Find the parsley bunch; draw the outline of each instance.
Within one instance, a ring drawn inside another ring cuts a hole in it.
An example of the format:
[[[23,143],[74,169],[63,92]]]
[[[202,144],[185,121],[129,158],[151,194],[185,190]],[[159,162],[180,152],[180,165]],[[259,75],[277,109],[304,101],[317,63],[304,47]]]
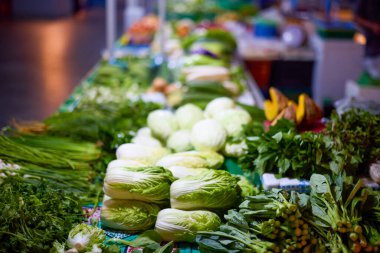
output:
[[[38,181],[34,183],[18,176],[10,176],[3,178],[0,187],[0,252],[48,252],[55,240],[63,241],[74,224],[81,222],[83,213],[78,197],[72,194],[56,189],[45,181]]]

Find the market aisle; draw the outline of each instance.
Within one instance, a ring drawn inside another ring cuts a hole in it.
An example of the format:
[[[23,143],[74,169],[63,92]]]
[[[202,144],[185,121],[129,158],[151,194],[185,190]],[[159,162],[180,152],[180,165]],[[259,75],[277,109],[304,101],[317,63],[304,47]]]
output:
[[[41,120],[55,111],[65,100],[74,88],[91,68],[100,58],[100,53],[105,45],[105,26],[104,22],[105,16],[103,8],[94,8],[84,12],[80,13],[73,17],[50,20],[34,20],[4,21],[0,22],[0,127],[4,126],[13,117],[24,120]]]

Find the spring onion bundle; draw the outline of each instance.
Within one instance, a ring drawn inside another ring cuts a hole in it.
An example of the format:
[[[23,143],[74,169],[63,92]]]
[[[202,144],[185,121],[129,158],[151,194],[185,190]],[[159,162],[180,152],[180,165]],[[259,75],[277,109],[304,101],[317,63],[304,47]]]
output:
[[[7,137],[0,134],[0,159],[22,165],[32,165],[44,166],[56,169],[66,169],[89,170],[91,169],[90,162],[97,160],[100,156],[100,151],[94,144],[88,143],[82,143],[74,142],[69,139],[45,136],[37,136]]]
[[[90,184],[95,182],[96,174],[93,167],[100,157],[101,152],[94,144],[82,142],[82,143],[75,142],[69,139],[47,136],[40,136],[26,135],[19,137],[8,137],[0,134],[0,159],[9,164],[17,164],[19,168],[2,168],[2,170],[11,170],[20,174],[25,175],[28,181],[34,181],[42,179],[46,179],[54,183],[57,188],[64,189],[69,192],[80,193],[83,201],[87,202],[89,197],[96,195],[96,192],[100,191],[101,186]]]

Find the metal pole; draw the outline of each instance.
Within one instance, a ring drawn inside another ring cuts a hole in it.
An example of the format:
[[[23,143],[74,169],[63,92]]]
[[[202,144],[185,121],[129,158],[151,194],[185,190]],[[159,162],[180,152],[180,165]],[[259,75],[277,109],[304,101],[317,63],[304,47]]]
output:
[[[114,44],[116,40],[116,0],[107,0],[106,5],[106,39],[107,51],[109,62],[113,62],[114,60]]]
[[[166,10],[166,0],[159,0],[159,20],[160,36],[159,40],[160,46],[160,55],[164,61],[165,57],[165,28]]]

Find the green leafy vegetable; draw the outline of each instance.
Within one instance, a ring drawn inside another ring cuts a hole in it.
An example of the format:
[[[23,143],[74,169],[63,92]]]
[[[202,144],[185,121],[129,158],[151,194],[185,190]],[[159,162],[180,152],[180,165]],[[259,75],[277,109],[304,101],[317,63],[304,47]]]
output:
[[[111,198],[120,199],[132,199],[144,201],[151,203],[164,204],[169,201],[170,186],[174,179],[172,173],[167,169],[160,167],[116,167],[112,168],[108,168],[104,182],[104,193]]]
[[[92,202],[91,198],[95,196],[100,190],[101,185],[96,182],[95,165],[100,158],[101,152],[99,148],[94,144],[85,142],[72,141],[71,139],[51,136],[25,135],[18,137],[7,137],[0,134],[0,158],[5,162],[12,164],[17,164],[18,168],[12,171],[23,175],[28,175],[27,180],[30,181],[42,179],[46,179],[55,184],[58,188],[77,193],[81,193],[81,199],[85,202]]]
[[[365,188],[361,188],[362,184],[360,179],[356,184],[352,184],[352,178],[341,175],[332,178],[319,174],[313,174],[310,180],[312,190],[310,195],[293,192],[289,193],[279,189],[275,189],[252,196],[248,196],[245,201],[241,203],[238,210],[229,210],[225,216],[226,224],[221,225],[217,231],[209,232],[198,232],[197,242],[202,253],[209,252],[252,252],[256,253],[271,252],[332,252],[336,253],[361,252],[378,252],[380,244],[379,221],[379,192],[375,192]]]
[[[109,246],[105,244],[106,235],[104,231],[96,226],[96,223],[94,226],[81,223],[74,227],[69,233],[68,239],[64,243],[60,243],[57,241],[54,242],[52,247],[49,252],[52,253],[77,252],[80,253],[99,253],[103,252],[108,253],[120,253],[120,249],[117,245],[113,245]],[[67,247],[69,249],[66,251]]]
[[[170,190],[171,207],[183,210],[226,210],[236,204],[240,197],[240,187],[237,185],[238,179],[234,177],[226,171],[216,170],[208,170],[197,175],[184,177],[172,183]]]
[[[256,123],[247,126],[245,130],[245,137],[248,148],[246,153],[240,159],[240,164],[246,171],[254,170],[260,173],[268,172],[276,174],[280,177],[285,176],[295,178],[306,178],[310,177],[312,173],[326,173],[338,175],[344,172],[348,175],[368,174],[368,169],[369,163],[377,160],[380,156],[380,132],[378,126],[380,122],[380,115],[373,115],[365,111],[353,109],[340,116],[334,114],[326,130],[320,133],[306,132],[302,133],[298,133],[291,122],[284,120],[280,120],[275,126],[271,126],[268,131],[264,131],[262,126]]]
[[[374,115],[367,111],[359,109],[352,109],[339,116],[337,113],[332,113],[331,120],[327,125],[326,134],[332,137],[335,142],[340,144],[343,146],[338,146],[339,149],[343,149],[350,153],[349,160],[346,164],[345,169],[350,175],[356,175],[361,172],[359,168],[368,168],[371,162],[374,162],[380,158],[380,130],[379,126],[380,122],[380,114]]]
[[[173,251],[173,246],[174,248],[173,242],[170,242],[166,243],[162,248],[161,245],[162,240],[160,236],[156,231],[152,230],[147,230],[141,234],[135,239],[132,241],[128,241],[114,238],[107,241],[110,244],[115,243],[123,245],[125,245],[137,248],[142,248],[142,253],[179,253],[179,248],[175,251]],[[136,250],[136,252],[141,252],[140,250]]]
[[[6,176],[0,186],[0,252],[47,252],[52,246],[54,240],[63,241],[74,224],[81,222],[83,213],[78,197],[71,193],[66,193],[62,190],[57,190],[55,186],[45,181],[41,181],[33,184],[18,176]]]
[[[160,210],[157,219],[155,229],[164,241],[174,241],[193,242],[195,239],[197,231],[212,231],[216,229],[220,226],[221,222],[217,215],[209,211],[185,211],[174,209],[169,209]]]
[[[147,117],[150,112],[159,108],[159,105],[152,103],[147,103],[140,100],[134,101],[127,100],[120,103],[110,102],[99,104],[94,102],[90,102],[81,105],[72,112],[63,112],[53,115],[45,121],[47,128],[47,134],[68,137],[78,140],[94,142],[98,141],[102,143],[103,150],[108,151],[113,153],[116,148],[123,143],[130,142],[132,137],[131,132],[136,131],[140,128],[146,125],[146,121]]]
[[[103,203],[101,214],[101,220],[103,226],[115,229],[126,231],[132,233],[140,232],[151,228],[154,224],[156,220],[158,213],[160,209],[157,205],[140,201],[134,200],[126,200],[110,199],[106,199]]]
[[[81,252],[90,251],[94,245],[99,246],[103,243],[106,238],[105,232],[102,229],[82,223],[73,228],[69,233],[69,237],[68,238],[67,243],[70,248],[74,248],[78,250],[78,252]]]

